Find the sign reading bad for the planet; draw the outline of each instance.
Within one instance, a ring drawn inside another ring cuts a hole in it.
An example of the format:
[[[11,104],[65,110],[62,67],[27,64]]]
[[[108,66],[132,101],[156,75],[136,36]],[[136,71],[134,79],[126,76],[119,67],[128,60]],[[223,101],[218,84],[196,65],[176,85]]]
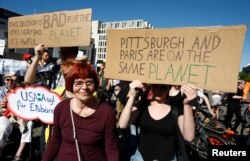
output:
[[[52,47],[75,46],[89,46],[90,42],[91,35],[92,13],[92,9],[81,9],[83,10],[68,11],[64,11],[48,13],[31,15],[25,16],[21,16],[9,18],[8,23],[8,48],[32,48],[38,44],[43,44],[47,47]]]
[[[241,57],[244,39],[247,27],[243,25],[239,26],[211,27],[178,28],[162,29],[121,30],[107,30],[107,52],[105,74],[106,78],[125,80],[131,81],[137,79],[145,83],[164,84],[177,84],[179,85],[190,84],[209,90],[217,90],[227,92],[236,92]]]
[[[62,99],[59,95],[42,86],[37,86],[33,87],[29,86],[24,88],[18,87],[14,89],[14,92],[9,92],[7,96],[8,103],[7,106],[14,115],[25,120],[32,120],[39,119],[43,122],[47,124],[53,124],[53,118],[54,110],[56,106]]]

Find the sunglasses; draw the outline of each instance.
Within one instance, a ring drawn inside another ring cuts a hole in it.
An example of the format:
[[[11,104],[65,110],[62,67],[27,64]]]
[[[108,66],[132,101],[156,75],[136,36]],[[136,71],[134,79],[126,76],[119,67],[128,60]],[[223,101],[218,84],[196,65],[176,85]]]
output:
[[[4,79],[7,81],[15,81],[12,79]]]

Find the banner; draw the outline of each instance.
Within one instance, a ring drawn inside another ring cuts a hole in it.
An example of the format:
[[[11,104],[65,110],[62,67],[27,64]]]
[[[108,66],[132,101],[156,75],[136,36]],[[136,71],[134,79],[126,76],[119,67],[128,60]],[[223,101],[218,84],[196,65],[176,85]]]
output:
[[[8,101],[7,106],[14,115],[25,120],[32,120],[39,119],[43,122],[47,124],[53,124],[53,118],[54,110],[56,106],[62,99],[59,95],[42,86],[37,86],[33,87],[29,86],[24,88],[18,87],[14,89],[14,92],[9,92],[7,95],[7,99]]]
[[[105,78],[125,80],[131,81],[137,79],[145,83],[164,84],[172,84],[179,85],[190,84],[209,90],[217,90],[225,92],[236,92],[243,44],[247,28],[247,27],[243,25],[241,26],[209,27],[179,28],[161,29],[122,30],[107,30],[107,52],[105,74]]]
[[[27,65],[26,61],[22,61],[10,59],[0,59],[0,74],[16,74],[18,76],[24,76],[25,73],[27,69]]]
[[[92,13],[92,9],[82,9],[84,10],[66,11],[55,12],[49,13],[32,15],[26,16],[22,16],[9,18],[8,23],[8,48],[32,48],[38,44],[43,44],[47,47],[53,47],[76,46],[89,46],[91,37]]]
[[[1,40],[0,38],[0,55],[4,56],[2,55],[4,55],[5,44],[5,40]]]

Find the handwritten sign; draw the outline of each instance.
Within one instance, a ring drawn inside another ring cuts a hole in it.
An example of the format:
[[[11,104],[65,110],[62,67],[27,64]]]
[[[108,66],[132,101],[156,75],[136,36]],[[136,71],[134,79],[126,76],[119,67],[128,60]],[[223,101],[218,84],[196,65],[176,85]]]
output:
[[[0,55],[4,55],[5,44],[5,40],[0,40]]]
[[[91,37],[92,9],[82,9],[84,10],[67,11],[55,12],[51,13],[39,14],[26,16],[22,16],[9,18],[8,25],[8,48],[33,48],[37,44],[41,43],[48,47],[78,46],[89,46]]]
[[[15,60],[11,59],[0,59],[0,74],[15,74],[19,76],[23,76],[25,73],[27,69],[27,63],[24,61]]]
[[[14,92],[12,92],[8,93],[7,98],[8,102],[7,106],[14,115],[18,117],[22,118],[26,120],[32,120],[39,119],[43,122],[47,124],[53,124],[53,115],[55,106],[63,99],[57,94],[44,87],[40,86],[35,86],[37,87],[29,87],[23,88],[19,87],[15,88]]]
[[[131,81],[137,79],[147,83],[162,84],[190,84],[209,90],[217,90],[227,92],[235,92],[237,87],[237,82],[243,44],[247,27],[243,25],[242,26],[220,27],[177,28],[167,29],[133,30],[108,30],[107,35],[107,53],[105,73],[105,78],[125,80]]]

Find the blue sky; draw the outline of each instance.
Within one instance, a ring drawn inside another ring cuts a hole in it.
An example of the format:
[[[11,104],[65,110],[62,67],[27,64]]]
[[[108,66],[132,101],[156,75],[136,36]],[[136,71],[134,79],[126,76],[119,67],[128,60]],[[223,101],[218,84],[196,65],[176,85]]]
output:
[[[28,15],[36,13],[41,13],[58,11],[91,8],[93,9],[93,20],[99,20],[105,22],[138,19],[142,19],[149,22],[156,28],[190,27],[203,26],[227,26],[244,24],[245,25],[250,26],[250,0],[0,0],[0,7],[5,8],[24,15]],[[250,32],[248,28],[244,43],[240,67],[241,68],[250,63]]]

